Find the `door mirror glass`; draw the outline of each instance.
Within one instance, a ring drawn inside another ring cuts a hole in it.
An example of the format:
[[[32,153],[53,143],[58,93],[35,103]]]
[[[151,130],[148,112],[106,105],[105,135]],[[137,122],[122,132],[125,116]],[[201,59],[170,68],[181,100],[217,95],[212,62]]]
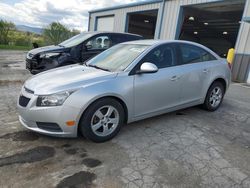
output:
[[[152,63],[148,62],[146,62],[142,64],[140,68],[141,69],[136,72],[141,74],[142,73],[154,73],[158,71],[158,69],[156,65]]]

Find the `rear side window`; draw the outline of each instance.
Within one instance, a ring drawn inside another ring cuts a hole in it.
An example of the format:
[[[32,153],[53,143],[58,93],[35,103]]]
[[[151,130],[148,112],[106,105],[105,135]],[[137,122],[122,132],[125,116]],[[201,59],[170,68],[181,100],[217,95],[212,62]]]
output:
[[[142,40],[143,38],[143,37],[131,35],[127,35],[127,40],[129,41],[138,40]]]
[[[112,34],[111,37],[113,42],[112,45],[114,45],[127,41],[127,36],[126,35],[116,34]]]
[[[216,60],[216,58],[211,54],[205,50],[199,47],[193,45],[185,44],[181,44],[179,45],[181,56],[181,64],[186,64],[202,62]]]
[[[140,37],[131,35],[130,35],[114,34],[112,35],[111,36],[113,44],[112,42],[113,46],[114,45],[125,42],[130,41],[142,39]]]

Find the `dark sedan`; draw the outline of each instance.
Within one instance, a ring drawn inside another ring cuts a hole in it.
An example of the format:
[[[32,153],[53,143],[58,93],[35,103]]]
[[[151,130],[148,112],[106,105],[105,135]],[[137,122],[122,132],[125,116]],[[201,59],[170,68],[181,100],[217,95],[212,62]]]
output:
[[[142,36],[126,33],[99,32],[84,32],[69,39],[57,45],[48,46],[37,48],[32,50],[27,53],[26,62],[26,67],[32,74],[36,74],[53,68],[64,66],[81,62],[84,62],[89,59],[93,57],[107,49],[117,44],[128,41],[138,40],[142,39]]]

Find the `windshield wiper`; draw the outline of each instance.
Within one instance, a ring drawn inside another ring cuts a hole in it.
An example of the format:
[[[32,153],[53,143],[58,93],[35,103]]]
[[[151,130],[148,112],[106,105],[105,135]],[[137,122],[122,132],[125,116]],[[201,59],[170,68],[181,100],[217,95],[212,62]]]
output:
[[[94,68],[106,71],[111,72],[109,69],[104,68],[94,65],[87,65],[90,67],[94,67]]]
[[[56,45],[60,47],[66,47],[60,44]]]

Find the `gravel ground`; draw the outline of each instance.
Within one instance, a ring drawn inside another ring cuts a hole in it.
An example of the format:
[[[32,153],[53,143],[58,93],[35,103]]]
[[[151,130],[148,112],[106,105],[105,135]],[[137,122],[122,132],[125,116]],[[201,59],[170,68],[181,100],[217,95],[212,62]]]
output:
[[[220,109],[212,113],[204,111],[197,107],[190,108],[134,123],[124,126],[119,135],[109,142],[98,144],[88,141],[81,137],[73,139],[54,138],[37,134],[24,129],[17,120],[16,102],[23,80],[30,76],[28,72],[24,70],[24,63],[25,53],[18,51],[0,51],[0,162],[0,187],[12,187],[23,188],[34,187],[39,188],[48,187],[102,187],[106,188],[133,187],[171,187],[191,188],[200,187],[245,187],[250,188],[250,88],[239,84],[232,84]]]

